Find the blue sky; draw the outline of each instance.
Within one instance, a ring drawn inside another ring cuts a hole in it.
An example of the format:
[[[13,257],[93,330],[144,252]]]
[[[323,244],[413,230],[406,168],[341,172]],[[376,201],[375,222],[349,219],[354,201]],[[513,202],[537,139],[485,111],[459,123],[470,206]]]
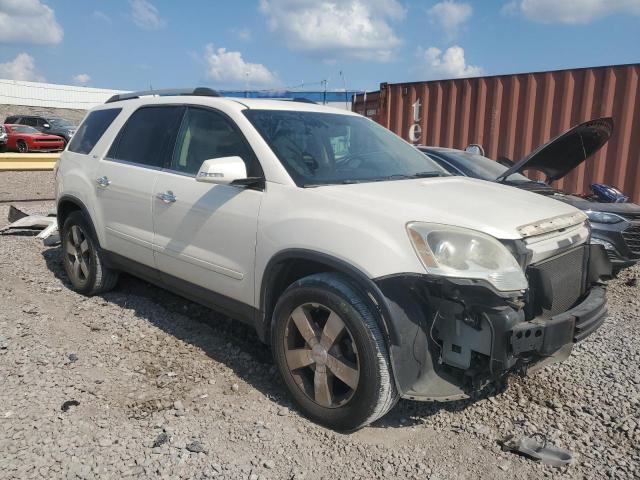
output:
[[[640,0],[435,0],[181,0],[0,0],[0,77],[120,89],[135,89],[203,85],[220,88],[261,89],[303,86],[307,89],[321,89],[320,82],[326,78],[329,89],[377,89],[380,83],[497,74],[640,62]]]

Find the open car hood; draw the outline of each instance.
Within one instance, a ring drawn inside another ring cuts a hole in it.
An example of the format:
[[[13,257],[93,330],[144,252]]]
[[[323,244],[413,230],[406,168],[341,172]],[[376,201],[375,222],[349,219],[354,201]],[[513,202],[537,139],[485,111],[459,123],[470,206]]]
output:
[[[610,138],[614,127],[613,118],[605,117],[588,121],[575,126],[539,147],[523,159],[519,161],[498,177],[496,181],[501,182],[514,173],[521,173],[525,170],[533,170],[540,171],[545,174],[549,183],[562,178],[588,158],[598,151]]]

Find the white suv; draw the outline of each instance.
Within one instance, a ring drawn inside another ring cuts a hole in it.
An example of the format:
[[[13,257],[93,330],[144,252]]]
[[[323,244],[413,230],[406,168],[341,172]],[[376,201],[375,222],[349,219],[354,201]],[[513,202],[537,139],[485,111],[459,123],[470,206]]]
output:
[[[599,327],[606,314],[604,289],[597,281],[611,270],[602,247],[590,244],[585,215],[571,206],[517,189],[447,174],[436,163],[376,123],[356,114],[301,102],[221,98],[212,90],[201,88],[190,91],[140,92],[117,96],[89,112],[59,162],[57,173],[57,205],[65,269],[76,291],[90,295],[114,288],[119,271],[125,271],[254,326],[261,340],[271,345],[282,378],[302,411],[316,422],[341,430],[357,429],[384,415],[400,397],[421,400],[461,399],[508,374],[566,358],[574,344]]]

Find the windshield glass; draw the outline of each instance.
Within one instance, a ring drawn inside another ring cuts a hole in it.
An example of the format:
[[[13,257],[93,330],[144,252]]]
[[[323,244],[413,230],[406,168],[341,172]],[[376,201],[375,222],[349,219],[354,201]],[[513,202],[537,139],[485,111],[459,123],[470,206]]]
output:
[[[269,145],[298,186],[313,186],[317,185],[403,179],[447,175],[446,171],[430,159],[389,131],[364,117],[329,113],[268,110],[245,110],[244,113]]]
[[[49,121],[50,124],[55,126],[68,128],[66,127],[73,127],[73,124],[67,120],[60,118],[50,118]]]
[[[433,152],[427,151],[431,155],[443,157],[447,161],[467,175],[473,177],[485,180],[494,181],[501,175],[509,169],[497,162],[483,156],[463,151],[448,150],[444,151],[434,150]],[[511,182],[531,182],[532,180],[522,174],[514,173],[505,180]]]
[[[39,133],[39,131],[34,128],[29,126],[20,125],[16,125],[11,127],[11,131],[14,133]]]

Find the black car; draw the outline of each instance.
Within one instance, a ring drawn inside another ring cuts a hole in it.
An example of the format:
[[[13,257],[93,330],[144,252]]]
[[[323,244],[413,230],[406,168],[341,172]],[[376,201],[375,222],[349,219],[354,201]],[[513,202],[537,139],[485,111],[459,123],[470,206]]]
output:
[[[4,124],[18,124],[31,126],[41,132],[62,137],[65,141],[65,144],[68,143],[75,133],[77,127],[71,122],[65,119],[59,117],[43,115],[13,115],[6,118]]]
[[[567,193],[554,188],[548,184],[563,177],[596,152],[609,140],[613,129],[613,120],[609,118],[602,118],[583,123],[574,127],[540,147],[520,161],[510,166],[506,166],[477,153],[447,148],[418,146],[420,150],[451,173],[505,184],[547,196],[572,205],[585,212],[590,221],[592,229],[592,243],[603,245],[614,267],[614,273],[633,265],[640,260],[640,205],[632,203],[607,203],[598,201],[592,197],[583,197]],[[540,171],[545,174],[548,183],[532,180],[520,173],[526,170]],[[470,150],[481,151],[480,146],[474,145]]]

